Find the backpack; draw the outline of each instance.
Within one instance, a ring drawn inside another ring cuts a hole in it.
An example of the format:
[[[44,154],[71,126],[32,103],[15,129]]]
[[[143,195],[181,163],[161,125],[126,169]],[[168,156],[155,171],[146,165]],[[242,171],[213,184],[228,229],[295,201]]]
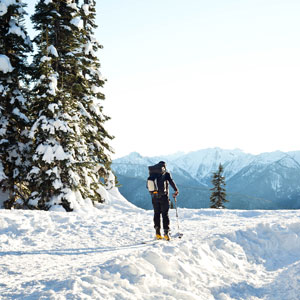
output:
[[[157,195],[159,196],[168,194],[167,193],[167,186],[165,178],[166,169],[165,165],[160,163],[153,166],[148,166],[149,172],[149,176],[147,180],[147,188],[151,195],[152,194]]]

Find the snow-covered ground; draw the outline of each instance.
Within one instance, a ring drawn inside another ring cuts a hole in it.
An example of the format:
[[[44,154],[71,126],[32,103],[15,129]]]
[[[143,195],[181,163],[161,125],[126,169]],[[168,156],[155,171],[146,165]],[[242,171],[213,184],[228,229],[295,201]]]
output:
[[[116,189],[112,189],[109,203],[88,212],[47,212],[11,210],[0,209],[0,299],[123,299],[163,299],[210,300],[248,299],[291,300],[300,299],[300,211],[240,211],[203,209],[199,210],[179,209],[179,226],[184,235],[182,239],[174,239],[170,242],[160,241],[145,244],[141,242],[151,240],[153,236],[152,212],[136,208],[122,197]],[[170,214],[173,234],[177,232],[175,209]]]

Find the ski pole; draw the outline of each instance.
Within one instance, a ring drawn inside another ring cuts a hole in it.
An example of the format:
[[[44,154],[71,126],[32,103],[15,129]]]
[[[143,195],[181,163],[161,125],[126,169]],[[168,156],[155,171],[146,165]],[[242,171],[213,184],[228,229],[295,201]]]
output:
[[[179,233],[179,222],[178,218],[177,203],[176,196],[174,196],[174,198],[176,213],[177,223],[178,231]]]

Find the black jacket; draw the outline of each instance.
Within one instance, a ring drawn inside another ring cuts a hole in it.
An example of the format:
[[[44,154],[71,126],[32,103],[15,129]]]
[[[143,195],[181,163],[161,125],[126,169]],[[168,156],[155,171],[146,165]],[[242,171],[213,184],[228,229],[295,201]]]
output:
[[[172,178],[170,173],[168,172],[167,172],[163,175],[165,178],[167,191],[167,195],[169,195],[169,184],[170,184],[174,191],[178,191],[178,189],[175,183]]]

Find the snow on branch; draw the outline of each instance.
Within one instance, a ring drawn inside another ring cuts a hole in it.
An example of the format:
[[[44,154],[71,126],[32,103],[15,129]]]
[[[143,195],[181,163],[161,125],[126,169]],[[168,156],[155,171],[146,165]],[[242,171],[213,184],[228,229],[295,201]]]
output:
[[[2,16],[6,14],[8,10],[8,6],[12,5],[16,5],[17,4],[15,0],[1,0],[0,3],[0,16]]]
[[[83,10],[85,15],[88,16],[90,13],[89,9],[89,5],[88,4],[84,4],[82,7]]]
[[[8,57],[5,55],[0,55],[0,71],[2,71],[4,73],[12,72],[14,68],[11,65],[9,57]]]
[[[3,166],[1,162],[0,163],[0,181],[1,181],[7,178],[5,174],[4,173]]]
[[[12,34],[14,34],[21,37],[25,40],[26,40],[26,36],[23,30],[23,28],[18,25],[16,21],[12,19],[11,21],[10,19],[9,25],[10,27],[8,32],[7,35]]]
[[[69,22],[80,30],[84,29],[83,28],[83,21],[79,16],[74,18]]]
[[[56,49],[53,45],[50,45],[47,49],[47,53],[52,55],[56,57],[58,57],[58,53]]]
[[[24,121],[29,123],[29,119],[22,113],[20,111],[17,107],[15,108],[14,108],[12,112],[13,112],[13,114],[17,116],[21,119],[25,120]]]
[[[37,154],[42,155],[42,160],[43,160],[48,163],[52,163],[55,159],[58,160],[62,160],[71,159],[71,155],[65,153],[61,145],[57,145],[59,144],[53,146],[51,145],[40,144],[37,148],[36,151]]]
[[[50,81],[49,84],[49,91],[48,89],[49,94],[54,95],[52,96],[56,96],[56,91],[58,91],[57,84],[57,79],[56,75],[52,74],[53,75],[49,76]]]

